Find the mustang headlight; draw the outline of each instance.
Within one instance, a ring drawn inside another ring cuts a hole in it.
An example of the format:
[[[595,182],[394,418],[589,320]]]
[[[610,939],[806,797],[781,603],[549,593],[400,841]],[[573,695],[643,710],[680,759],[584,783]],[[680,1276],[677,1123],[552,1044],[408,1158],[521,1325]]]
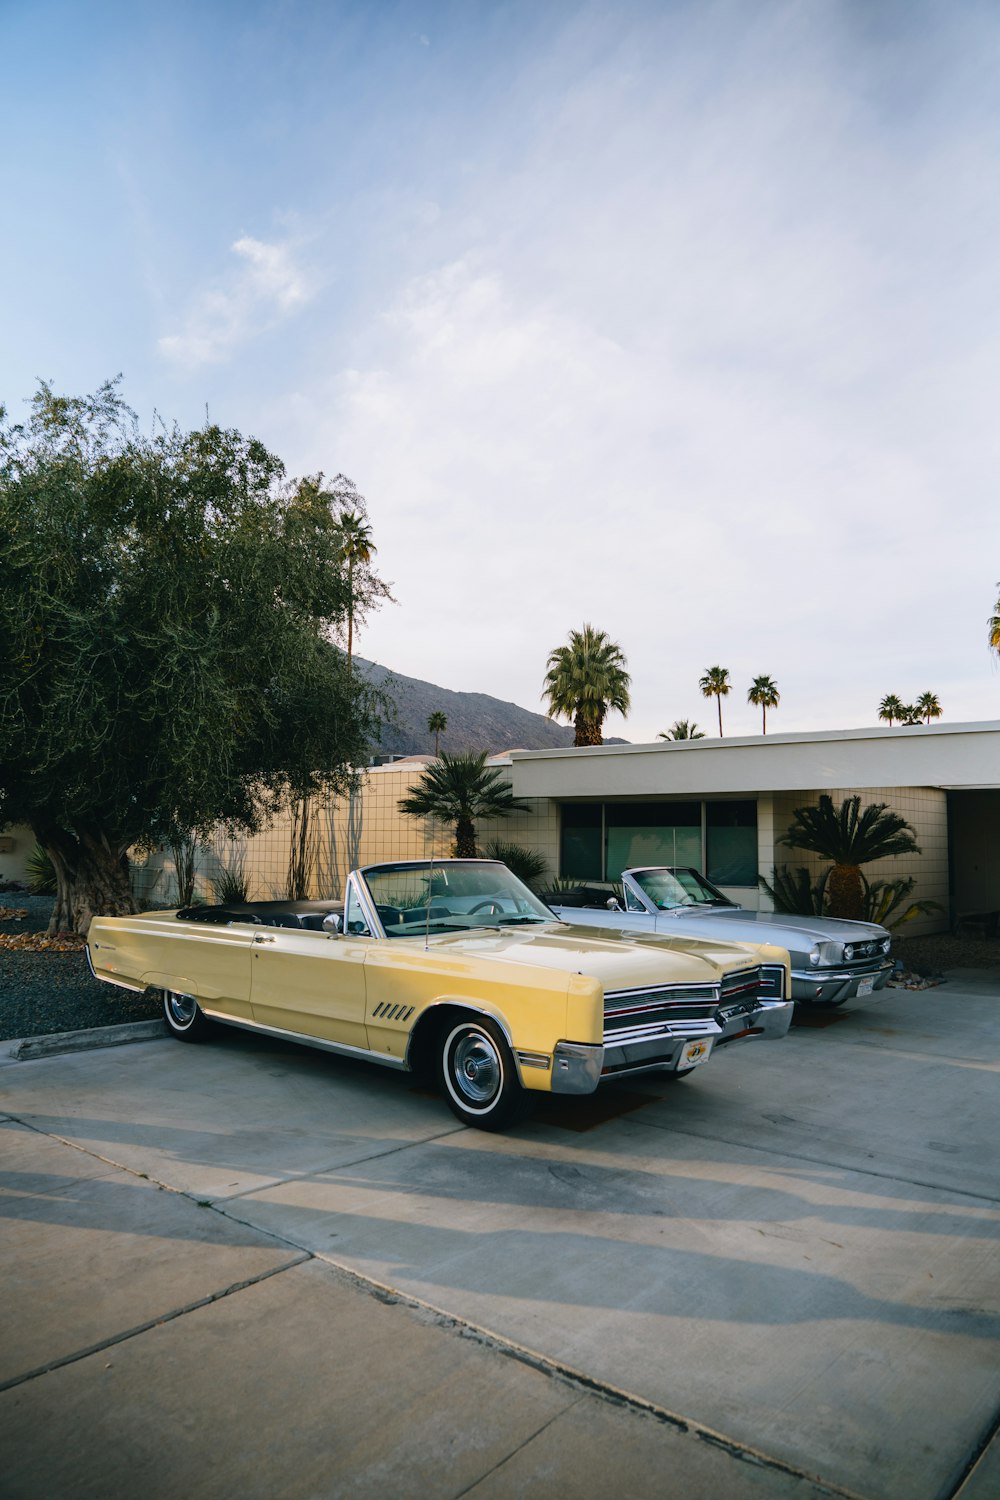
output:
[[[812,966],[827,965],[833,965],[848,957],[853,951],[846,948],[842,951],[840,943],[832,941],[822,941],[813,946],[809,954],[809,961]]]
[[[883,954],[888,954],[891,947],[891,937],[887,937],[881,941],[880,947]]]
[[[843,956],[844,961],[849,961],[853,959],[854,955],[854,947],[850,944],[844,945]]]

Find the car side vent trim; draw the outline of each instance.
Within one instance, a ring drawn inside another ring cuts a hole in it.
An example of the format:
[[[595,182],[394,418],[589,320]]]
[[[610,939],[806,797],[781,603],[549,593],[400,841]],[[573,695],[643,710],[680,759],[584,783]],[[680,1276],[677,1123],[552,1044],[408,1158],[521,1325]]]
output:
[[[372,1011],[372,1018],[402,1022],[406,1022],[413,1014],[416,1007],[382,1002]]]

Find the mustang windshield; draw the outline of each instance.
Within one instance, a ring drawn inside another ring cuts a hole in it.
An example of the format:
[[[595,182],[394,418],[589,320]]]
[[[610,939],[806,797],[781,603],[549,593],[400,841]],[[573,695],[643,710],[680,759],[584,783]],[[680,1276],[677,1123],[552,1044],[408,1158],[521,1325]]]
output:
[[[549,922],[556,920],[550,910],[503,864],[487,861],[449,861],[443,864],[430,861],[371,866],[360,872],[369,890],[387,937],[420,937],[427,931],[437,933]]]
[[[718,890],[691,868],[637,870],[632,872],[632,877],[659,910],[668,910],[684,906],[729,906],[733,904]]]

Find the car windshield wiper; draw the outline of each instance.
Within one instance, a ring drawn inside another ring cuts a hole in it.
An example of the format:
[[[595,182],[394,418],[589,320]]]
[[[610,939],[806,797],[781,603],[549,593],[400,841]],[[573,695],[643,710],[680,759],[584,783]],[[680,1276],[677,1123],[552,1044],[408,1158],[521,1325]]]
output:
[[[498,925],[502,926],[520,924],[542,924],[547,923],[551,920],[559,920],[556,918],[549,918],[537,915],[530,914],[521,914],[508,916],[501,915],[498,920]]]

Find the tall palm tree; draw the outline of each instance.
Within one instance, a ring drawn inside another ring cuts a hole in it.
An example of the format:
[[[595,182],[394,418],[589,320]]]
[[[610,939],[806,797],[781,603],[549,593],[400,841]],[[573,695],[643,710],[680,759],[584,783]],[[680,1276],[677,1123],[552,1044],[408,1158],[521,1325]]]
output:
[[[601,745],[603,722],[608,711],[615,710],[626,716],[630,707],[630,678],[621,648],[604,633],[585,623],[581,631],[571,630],[568,645],[557,647],[549,654],[542,698],[548,701],[550,716],[573,719],[575,727],[575,747]]]
[[[714,666],[707,669],[699,681],[699,687],[706,698],[717,697],[719,736],[723,736],[721,708],[721,699],[729,693],[731,689],[728,670],[718,666]]]
[[[427,728],[429,733],[433,733],[435,737],[435,756],[439,756],[439,736],[446,731],[448,722],[446,714],[442,711],[438,710],[432,712],[427,719]]]
[[[924,718],[928,727],[932,718],[941,718],[942,710],[938,697],[932,692],[927,691],[919,696],[914,706]]]
[[[794,809],[792,825],[778,841],[791,847],[810,851],[834,862],[826,888],[830,916],[861,919],[864,911],[864,887],[860,866],[881,859],[907,853],[920,853],[912,826],[885,804],[870,804],[860,811],[861,798],[857,795],[845,799],[836,809],[830,796],[822,793],[817,806]]]
[[[705,738],[705,734],[700,729],[694,721],[678,720],[667,731],[659,733],[658,738],[670,741],[693,740]]]
[[[994,606],[994,612],[988,620],[988,644],[991,650],[1000,653],[1000,593]],[[1000,591],[1000,582],[997,587]]]
[[[338,525],[342,540],[340,554],[347,566],[348,584],[348,629],[347,652],[348,669],[350,672],[353,650],[354,604],[354,574],[356,566],[369,564],[377,549],[373,541],[371,529],[361,512],[344,510],[340,515]]]
[[[458,858],[477,858],[475,820],[484,817],[504,817],[515,811],[527,810],[529,804],[514,796],[500,769],[486,767],[487,752],[450,755],[445,751],[437,763],[427,766],[420,779],[407,796],[398,800],[399,811],[412,816],[438,819],[455,825],[455,851]]]
[[[755,678],[748,692],[748,702],[762,708],[762,715],[763,721],[762,732],[766,736],[766,713],[768,708],[776,708],[780,700],[780,696],[777,686],[770,676],[763,675]]]
[[[907,707],[896,694],[888,694],[881,700],[878,711],[878,718],[885,721],[892,727],[894,720],[901,721],[905,718]]]

